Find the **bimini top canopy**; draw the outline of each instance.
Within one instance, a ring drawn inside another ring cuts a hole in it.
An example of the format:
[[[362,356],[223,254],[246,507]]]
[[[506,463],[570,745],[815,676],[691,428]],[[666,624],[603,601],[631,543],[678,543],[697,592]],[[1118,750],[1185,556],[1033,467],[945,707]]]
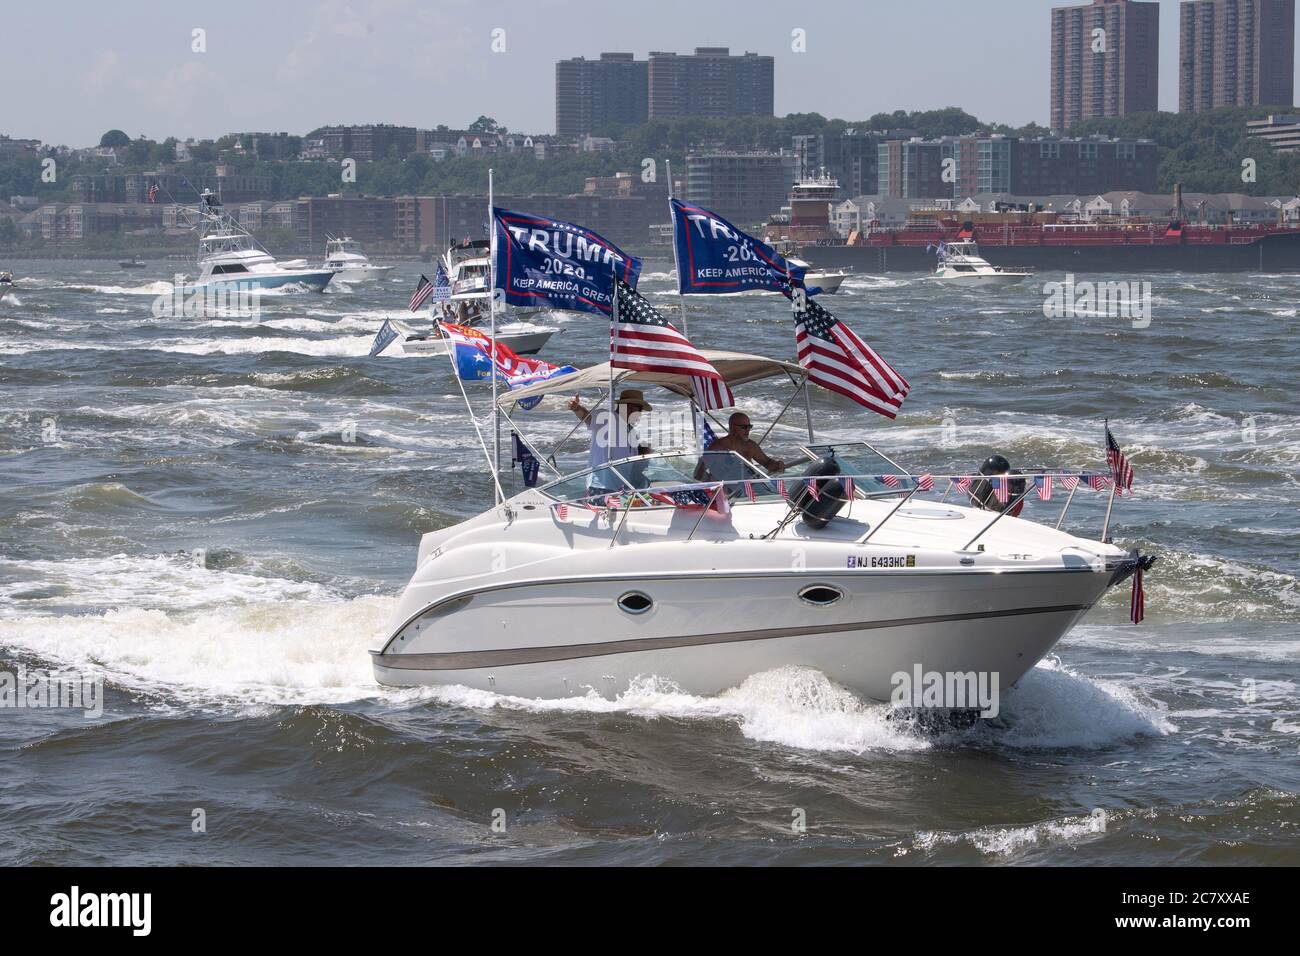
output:
[[[728,351],[701,349],[702,353],[732,387],[768,378],[786,376],[801,387],[808,371],[796,363],[776,360],[753,354]],[[610,380],[610,366],[608,362],[586,367],[571,373],[498,395],[498,405],[508,406],[533,397],[554,394],[575,393],[585,389],[606,389]],[[686,397],[692,396],[691,377],[683,373],[646,372],[615,368],[613,372],[616,386],[633,384],[658,386]]]

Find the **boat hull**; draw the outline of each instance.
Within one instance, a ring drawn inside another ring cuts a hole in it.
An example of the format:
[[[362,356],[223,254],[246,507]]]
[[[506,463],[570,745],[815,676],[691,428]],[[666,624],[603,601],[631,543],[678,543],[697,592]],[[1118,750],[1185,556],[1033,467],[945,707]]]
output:
[[[608,578],[511,585],[474,593],[453,610],[407,623],[372,660],[377,681],[390,685],[458,684],[518,696],[548,698],[596,693],[610,698],[624,692],[636,678],[658,676],[693,694],[716,694],[756,673],[784,666],[808,666],[867,698],[888,701],[899,673],[997,673],[1000,688],[1008,688],[1032,668],[1104,593],[1111,576],[1100,569],[996,574],[954,570],[938,581],[935,573],[805,572]],[[813,584],[841,589],[844,597],[829,606],[812,606],[798,595]],[[619,607],[618,598],[630,591],[644,592],[655,602],[649,611],[634,616]]]
[[[1031,274],[1027,273],[1001,273],[999,274],[944,276],[938,275],[933,277],[934,281],[955,287],[970,287],[974,288],[995,287],[1003,287],[1019,284]]]
[[[302,270],[265,273],[246,273],[230,279],[213,279],[201,280],[185,286],[183,290],[186,294],[208,290],[221,290],[229,292],[274,290],[294,285],[301,285],[312,291],[322,291],[334,277],[334,273],[328,270]]]
[[[497,339],[516,353],[522,355],[537,354],[558,330],[549,328],[539,328],[520,332],[498,330]],[[408,338],[403,343],[403,350],[408,353],[439,355],[445,355],[448,349],[447,340],[442,338],[430,337],[426,338]]]

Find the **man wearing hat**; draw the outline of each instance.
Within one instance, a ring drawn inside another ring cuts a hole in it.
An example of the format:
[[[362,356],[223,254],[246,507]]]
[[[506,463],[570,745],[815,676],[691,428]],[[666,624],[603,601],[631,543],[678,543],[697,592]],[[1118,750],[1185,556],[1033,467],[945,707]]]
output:
[[[641,414],[651,410],[652,406],[645,400],[642,390],[629,388],[621,391],[615,403],[615,418],[611,419],[607,406],[588,411],[576,395],[570,402],[569,407],[590,429],[592,438],[588,464],[591,469],[598,469],[610,462],[648,453],[651,446],[641,443],[636,424]],[[619,491],[623,488],[602,488],[598,490]],[[606,483],[614,483],[613,476],[608,476]]]

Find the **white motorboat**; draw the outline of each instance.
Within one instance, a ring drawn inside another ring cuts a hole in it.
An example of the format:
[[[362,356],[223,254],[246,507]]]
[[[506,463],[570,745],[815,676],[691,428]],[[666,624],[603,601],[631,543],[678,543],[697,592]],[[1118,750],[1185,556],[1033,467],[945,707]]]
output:
[[[558,330],[525,322],[498,321],[495,339],[520,355],[532,355],[540,351]],[[390,320],[390,324],[403,336],[401,340],[405,353],[443,355],[448,352],[448,340],[441,335],[436,326],[428,332],[419,332],[403,322]],[[479,331],[485,331],[484,327],[478,325]]]
[[[793,256],[785,256],[786,260],[793,266],[803,268],[807,270],[804,277],[804,285],[809,288],[820,288],[822,294],[832,294],[837,293],[844,280],[851,274],[846,270],[838,270],[830,271],[817,269],[807,261]]]
[[[373,264],[365,254],[359,242],[348,236],[334,237],[327,237],[324,268],[333,272],[338,280],[351,283],[366,281],[381,277],[391,271],[393,267]]]
[[[972,240],[958,240],[940,245],[939,259],[934,279],[964,286],[980,287],[1013,285],[1032,275],[1030,271],[1010,270],[993,266],[979,254],[978,245]]]
[[[549,454],[523,438],[554,481],[507,496],[473,519],[422,536],[414,572],[372,657],[376,679],[385,685],[459,684],[510,695],[549,698],[589,694],[615,697],[639,677],[656,675],[693,694],[714,694],[764,670],[789,665],[811,667],[871,699],[888,700],[899,673],[996,673],[1005,689],[1031,669],[1110,587],[1154,560],[1022,518],[939,499],[939,475],[926,501],[917,478],[864,442],[824,445],[812,437],[811,410],[803,466],[787,469],[822,482],[815,501],[800,478],[770,476],[731,452],[703,453],[707,510],[700,502],[701,457],[683,450],[655,453],[565,474],[557,461],[563,441]],[[625,386],[659,386],[689,401],[690,387],[685,376],[614,370],[604,363],[502,395],[498,406],[513,429],[512,406],[537,397]],[[703,350],[732,388],[763,379],[788,379],[807,398],[805,369],[797,365],[748,354]],[[694,511],[679,506],[682,495],[697,496]],[[846,493],[845,474],[855,474],[854,488]]]
[[[299,267],[297,262],[282,264],[258,246],[252,236],[224,211],[220,199],[208,189],[201,194],[199,227],[200,233],[198,263],[200,271],[197,279],[184,285],[184,292],[189,293],[211,289],[233,292],[246,292],[278,289],[290,286],[301,286],[314,291],[322,291],[334,276],[331,270]]]

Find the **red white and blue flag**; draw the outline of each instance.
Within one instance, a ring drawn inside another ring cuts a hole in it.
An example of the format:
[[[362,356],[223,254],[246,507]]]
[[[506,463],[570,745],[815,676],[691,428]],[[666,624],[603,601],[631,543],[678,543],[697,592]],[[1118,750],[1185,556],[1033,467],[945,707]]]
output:
[[[1089,487],[1095,490],[1103,490],[1110,486],[1111,480],[1109,476],[1101,474],[1091,474],[1087,476]]]
[[[794,308],[796,348],[799,363],[809,371],[809,379],[820,386],[843,395],[889,419],[895,418],[911,386],[901,375],[848,327],[800,290],[800,294],[791,296]]]
[[[1034,477],[1034,487],[1040,500],[1047,501],[1051,499],[1053,487],[1053,479],[1051,475]]]
[[[434,287],[427,277],[422,274],[409,302],[408,307],[409,311],[414,312],[418,312],[433,294]]]
[[[704,409],[718,409],[735,406],[735,400],[729,387],[718,371],[690,341],[650,305],[648,301],[621,279],[615,279],[617,301],[616,320],[611,322],[610,354],[612,367],[641,371],[691,376],[694,395],[698,404]]]
[[[1145,601],[1142,566],[1138,565],[1134,572],[1130,603],[1130,619],[1133,624],[1141,623],[1145,615]]]
[[[159,186],[157,182],[151,184],[148,190],[147,197],[147,202],[155,204],[159,190]]]
[[[1111,470],[1117,494],[1131,492],[1133,477],[1133,472],[1127,458],[1116,441],[1107,424],[1105,430],[1106,455],[1108,464]]]
[[[1002,504],[1008,503],[1010,495],[1010,484],[1009,479],[996,477],[991,479],[994,491],[994,495],[997,501]]]
[[[730,513],[730,504],[722,483],[693,483],[669,487],[656,488],[647,492],[652,500],[684,510],[699,510],[706,509],[709,514],[723,516]]]
[[[1067,490],[1072,491],[1076,489],[1080,480],[1080,476],[1076,475],[1063,475],[1059,477],[1063,488]]]
[[[919,491],[931,491],[933,488],[933,476],[928,473],[920,475],[917,479],[917,486]]]

